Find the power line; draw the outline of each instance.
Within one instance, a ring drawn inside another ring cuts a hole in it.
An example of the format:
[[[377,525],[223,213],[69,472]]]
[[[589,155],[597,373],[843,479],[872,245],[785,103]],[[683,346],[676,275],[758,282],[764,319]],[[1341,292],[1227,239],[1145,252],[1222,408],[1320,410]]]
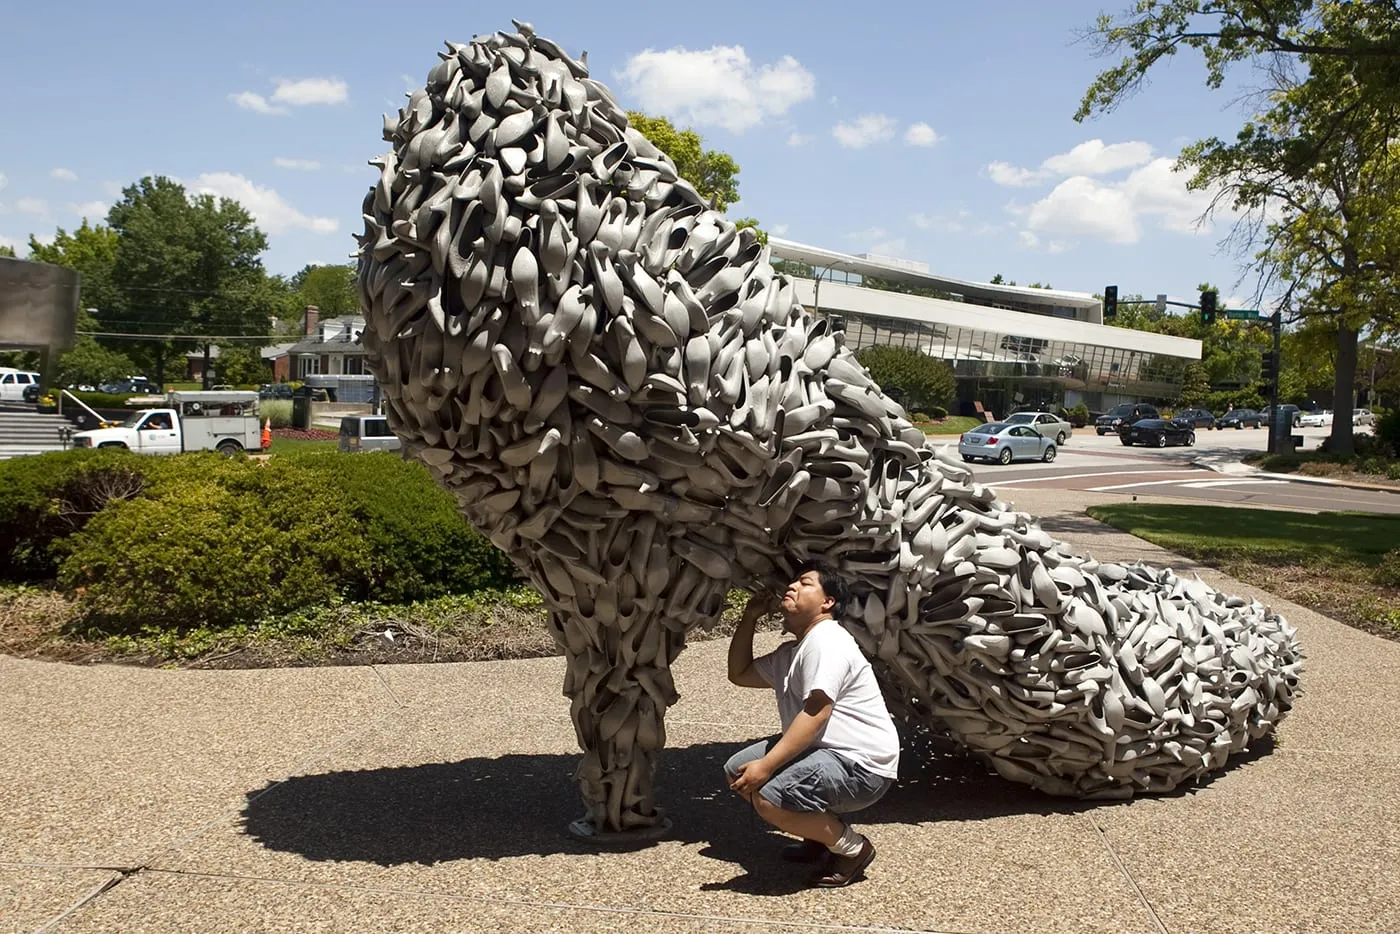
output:
[[[112,332],[74,331],[75,334],[83,336],[119,338],[138,340],[169,340],[202,341],[248,340],[271,341],[282,343],[297,343],[284,335],[201,335],[179,334],[161,334]]]

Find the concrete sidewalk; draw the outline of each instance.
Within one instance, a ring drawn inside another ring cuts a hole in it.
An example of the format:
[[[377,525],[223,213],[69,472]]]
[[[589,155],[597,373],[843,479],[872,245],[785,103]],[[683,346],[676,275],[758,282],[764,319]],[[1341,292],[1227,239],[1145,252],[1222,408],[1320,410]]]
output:
[[[778,860],[780,842],[722,787],[720,765],[731,750],[777,727],[771,696],[724,682],[724,642],[696,643],[677,662],[680,702],[670,712],[660,792],[676,825],[670,839],[634,852],[592,852],[568,838],[564,825],[581,812],[570,775],[579,758],[562,696],[562,659],[454,665],[243,671],[177,671],[0,661],[0,931],[739,931],[888,929],[954,932],[1400,931],[1400,729],[1393,711],[1400,688],[1400,647],[1267,597],[1299,627],[1308,655],[1304,696],[1274,743],[1191,792],[1107,805],[1052,799],[1004,781],[962,758],[906,759],[902,783],[862,819],[880,852],[866,880],[843,890],[807,890],[804,870]],[[1100,557],[1195,566],[1082,517],[1083,505],[1110,497],[1020,489],[1009,492],[1018,507],[1045,517],[1046,528]],[[1203,568],[1200,576],[1236,592],[1256,592]]]

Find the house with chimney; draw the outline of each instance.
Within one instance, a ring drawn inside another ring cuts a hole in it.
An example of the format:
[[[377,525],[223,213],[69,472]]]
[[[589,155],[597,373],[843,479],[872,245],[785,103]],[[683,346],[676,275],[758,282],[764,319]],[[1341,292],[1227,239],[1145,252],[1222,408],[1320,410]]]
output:
[[[302,317],[300,339],[293,343],[266,348],[263,356],[271,364],[272,378],[275,382],[304,381],[313,376],[362,376],[368,373],[364,363],[365,351],[359,340],[366,324],[363,315],[345,315],[321,320],[318,306],[307,306]]]

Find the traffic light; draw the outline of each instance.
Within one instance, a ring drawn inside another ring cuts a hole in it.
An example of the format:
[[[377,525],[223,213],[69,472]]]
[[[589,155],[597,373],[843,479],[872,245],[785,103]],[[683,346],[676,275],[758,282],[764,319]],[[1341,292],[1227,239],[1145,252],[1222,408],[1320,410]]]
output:
[[[1104,290],[1104,308],[1103,317],[1106,319],[1116,317],[1118,296],[1118,289],[1116,285],[1107,285]]]
[[[1205,290],[1200,293],[1200,316],[1202,325],[1213,325],[1216,319],[1217,303],[1217,292],[1213,290]]]
[[[1262,358],[1261,381],[1268,385],[1270,385],[1276,381],[1278,377],[1278,357],[1275,351],[1269,351],[1262,354]]]

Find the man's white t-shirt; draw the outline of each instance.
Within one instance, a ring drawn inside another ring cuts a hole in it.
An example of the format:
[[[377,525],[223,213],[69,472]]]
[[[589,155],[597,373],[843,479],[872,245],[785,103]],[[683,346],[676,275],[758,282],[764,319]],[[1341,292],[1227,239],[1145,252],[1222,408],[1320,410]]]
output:
[[[892,779],[897,778],[899,739],[870,665],[852,636],[833,618],[817,622],[800,641],[782,643],[776,650],[755,660],[755,670],[775,689],[783,731],[787,730],[813,691],[820,690],[833,701],[832,714],[814,746],[830,749],[875,774]]]

